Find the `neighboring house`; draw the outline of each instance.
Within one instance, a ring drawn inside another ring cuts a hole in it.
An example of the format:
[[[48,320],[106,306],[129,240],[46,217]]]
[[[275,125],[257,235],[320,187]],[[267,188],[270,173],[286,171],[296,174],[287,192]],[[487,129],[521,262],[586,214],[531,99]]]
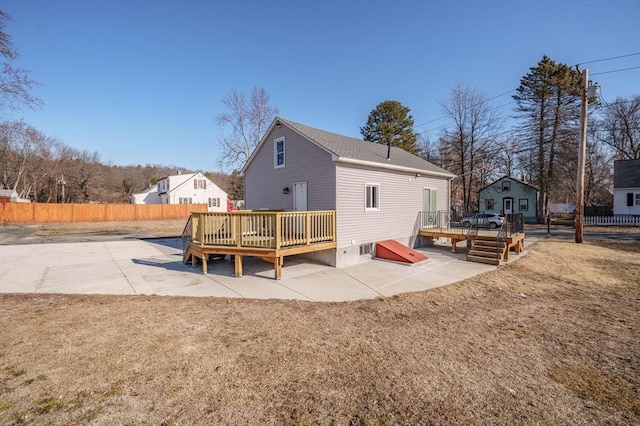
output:
[[[22,198],[19,195],[17,191],[8,189],[0,189],[0,201],[4,201],[22,203],[30,203],[31,201],[30,199]]]
[[[635,159],[631,160],[618,160],[614,161],[614,186],[613,209],[614,215],[640,215],[640,159]]]
[[[178,173],[178,174],[165,177],[159,180],[155,186],[142,193],[133,194],[130,198],[131,204],[206,204],[210,212],[218,211],[223,212],[227,212],[227,194],[208,178],[201,173],[184,174]]]
[[[450,181],[455,175],[397,147],[391,147],[389,158],[387,146],[320,130],[277,117],[271,125],[242,170],[245,180],[245,201],[247,209],[263,209],[293,211],[336,210],[337,249],[314,253],[316,259],[337,267],[353,264],[371,257],[377,241],[393,239],[405,244],[410,242],[419,211],[450,211]]]
[[[539,192],[535,187],[509,176],[504,176],[494,182],[478,191],[478,196],[479,204],[478,209],[487,213],[497,213],[506,215],[512,213],[522,213],[524,221],[533,221],[537,219],[538,215],[538,202]]]

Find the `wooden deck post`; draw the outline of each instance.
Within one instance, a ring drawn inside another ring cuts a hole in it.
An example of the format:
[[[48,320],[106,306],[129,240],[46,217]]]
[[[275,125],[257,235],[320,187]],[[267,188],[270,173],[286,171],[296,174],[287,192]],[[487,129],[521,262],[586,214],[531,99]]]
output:
[[[274,277],[276,280],[280,279],[282,274],[283,258],[282,256],[276,256],[274,259]]]
[[[243,276],[242,263],[242,255],[237,254],[233,256],[235,260],[234,263],[234,274],[236,278],[240,278]]]
[[[282,230],[282,216],[280,213],[276,213],[275,216],[275,239],[274,243],[276,249],[280,249],[282,240],[281,238]]]
[[[202,264],[203,274],[205,274],[205,276],[208,272],[208,254],[204,253],[202,253]]]

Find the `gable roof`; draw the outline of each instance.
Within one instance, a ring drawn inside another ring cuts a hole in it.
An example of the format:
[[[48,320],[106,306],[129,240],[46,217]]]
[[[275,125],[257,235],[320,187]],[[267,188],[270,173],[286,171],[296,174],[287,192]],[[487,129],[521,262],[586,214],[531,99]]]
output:
[[[452,178],[456,175],[400,148],[392,145],[389,159],[387,159],[387,145],[370,142],[314,128],[282,118],[276,117],[258,146],[245,165],[242,170],[244,172],[273,130],[278,124],[285,125],[297,133],[309,140],[322,149],[331,154],[334,161],[356,164],[371,167],[377,167],[401,171],[419,172],[426,174],[437,175]]]
[[[614,188],[640,188],[640,159],[634,159],[630,160],[614,160]]]
[[[504,175],[498,179],[478,190],[478,192],[480,192],[490,187],[500,181],[506,178],[516,182],[524,186],[530,187],[536,191],[539,189],[535,187],[522,181],[512,177],[508,175]]]

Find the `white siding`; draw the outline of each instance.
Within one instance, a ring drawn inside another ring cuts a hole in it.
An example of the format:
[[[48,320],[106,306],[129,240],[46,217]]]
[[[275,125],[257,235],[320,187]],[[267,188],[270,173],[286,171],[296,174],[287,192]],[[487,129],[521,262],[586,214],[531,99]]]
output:
[[[437,210],[449,210],[447,179],[422,176],[418,177],[411,173],[401,173],[383,169],[373,170],[356,166],[337,163],[337,172],[338,191],[337,200],[337,219],[338,257],[337,266],[344,266],[358,261],[360,245],[390,239],[394,239],[406,244],[411,236],[418,213],[423,209],[423,190],[427,188],[437,191]],[[365,211],[365,183],[375,183],[380,185],[380,211]]]
[[[294,183],[299,182],[307,182],[307,210],[335,210],[335,168],[331,155],[294,131],[285,126],[275,128],[266,138],[262,146],[245,172],[245,201],[247,210],[268,209],[293,211]],[[274,168],[274,140],[285,136],[285,167]],[[283,188],[288,188],[288,194],[283,193]]]
[[[640,188],[614,188],[613,199],[613,215],[640,215],[640,206],[627,206],[627,193],[640,193]]]
[[[227,211],[227,194],[210,180],[200,173],[195,174],[179,175],[173,175],[158,181],[156,188],[145,193],[134,194],[133,199],[133,204],[179,204],[180,198],[191,198],[192,204],[208,204],[210,198],[220,198],[220,205],[216,207],[209,207],[207,211]],[[206,180],[206,188],[194,188],[194,179]]]

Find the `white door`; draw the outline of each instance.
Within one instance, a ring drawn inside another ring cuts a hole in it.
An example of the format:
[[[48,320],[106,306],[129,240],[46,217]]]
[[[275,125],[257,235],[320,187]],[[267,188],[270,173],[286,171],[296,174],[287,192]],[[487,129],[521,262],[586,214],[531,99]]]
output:
[[[307,211],[307,182],[298,182],[294,184],[294,211]]]
[[[298,182],[294,184],[294,211],[307,211],[307,182]],[[293,227],[293,234],[299,238],[304,238],[305,226],[304,217],[296,217],[292,223]]]
[[[423,220],[422,227],[431,227],[435,226],[436,222],[437,208],[437,191],[432,189],[423,188]]]
[[[503,205],[504,215],[511,214],[513,209],[512,205],[513,201],[514,200],[510,198],[507,198],[503,199]]]

